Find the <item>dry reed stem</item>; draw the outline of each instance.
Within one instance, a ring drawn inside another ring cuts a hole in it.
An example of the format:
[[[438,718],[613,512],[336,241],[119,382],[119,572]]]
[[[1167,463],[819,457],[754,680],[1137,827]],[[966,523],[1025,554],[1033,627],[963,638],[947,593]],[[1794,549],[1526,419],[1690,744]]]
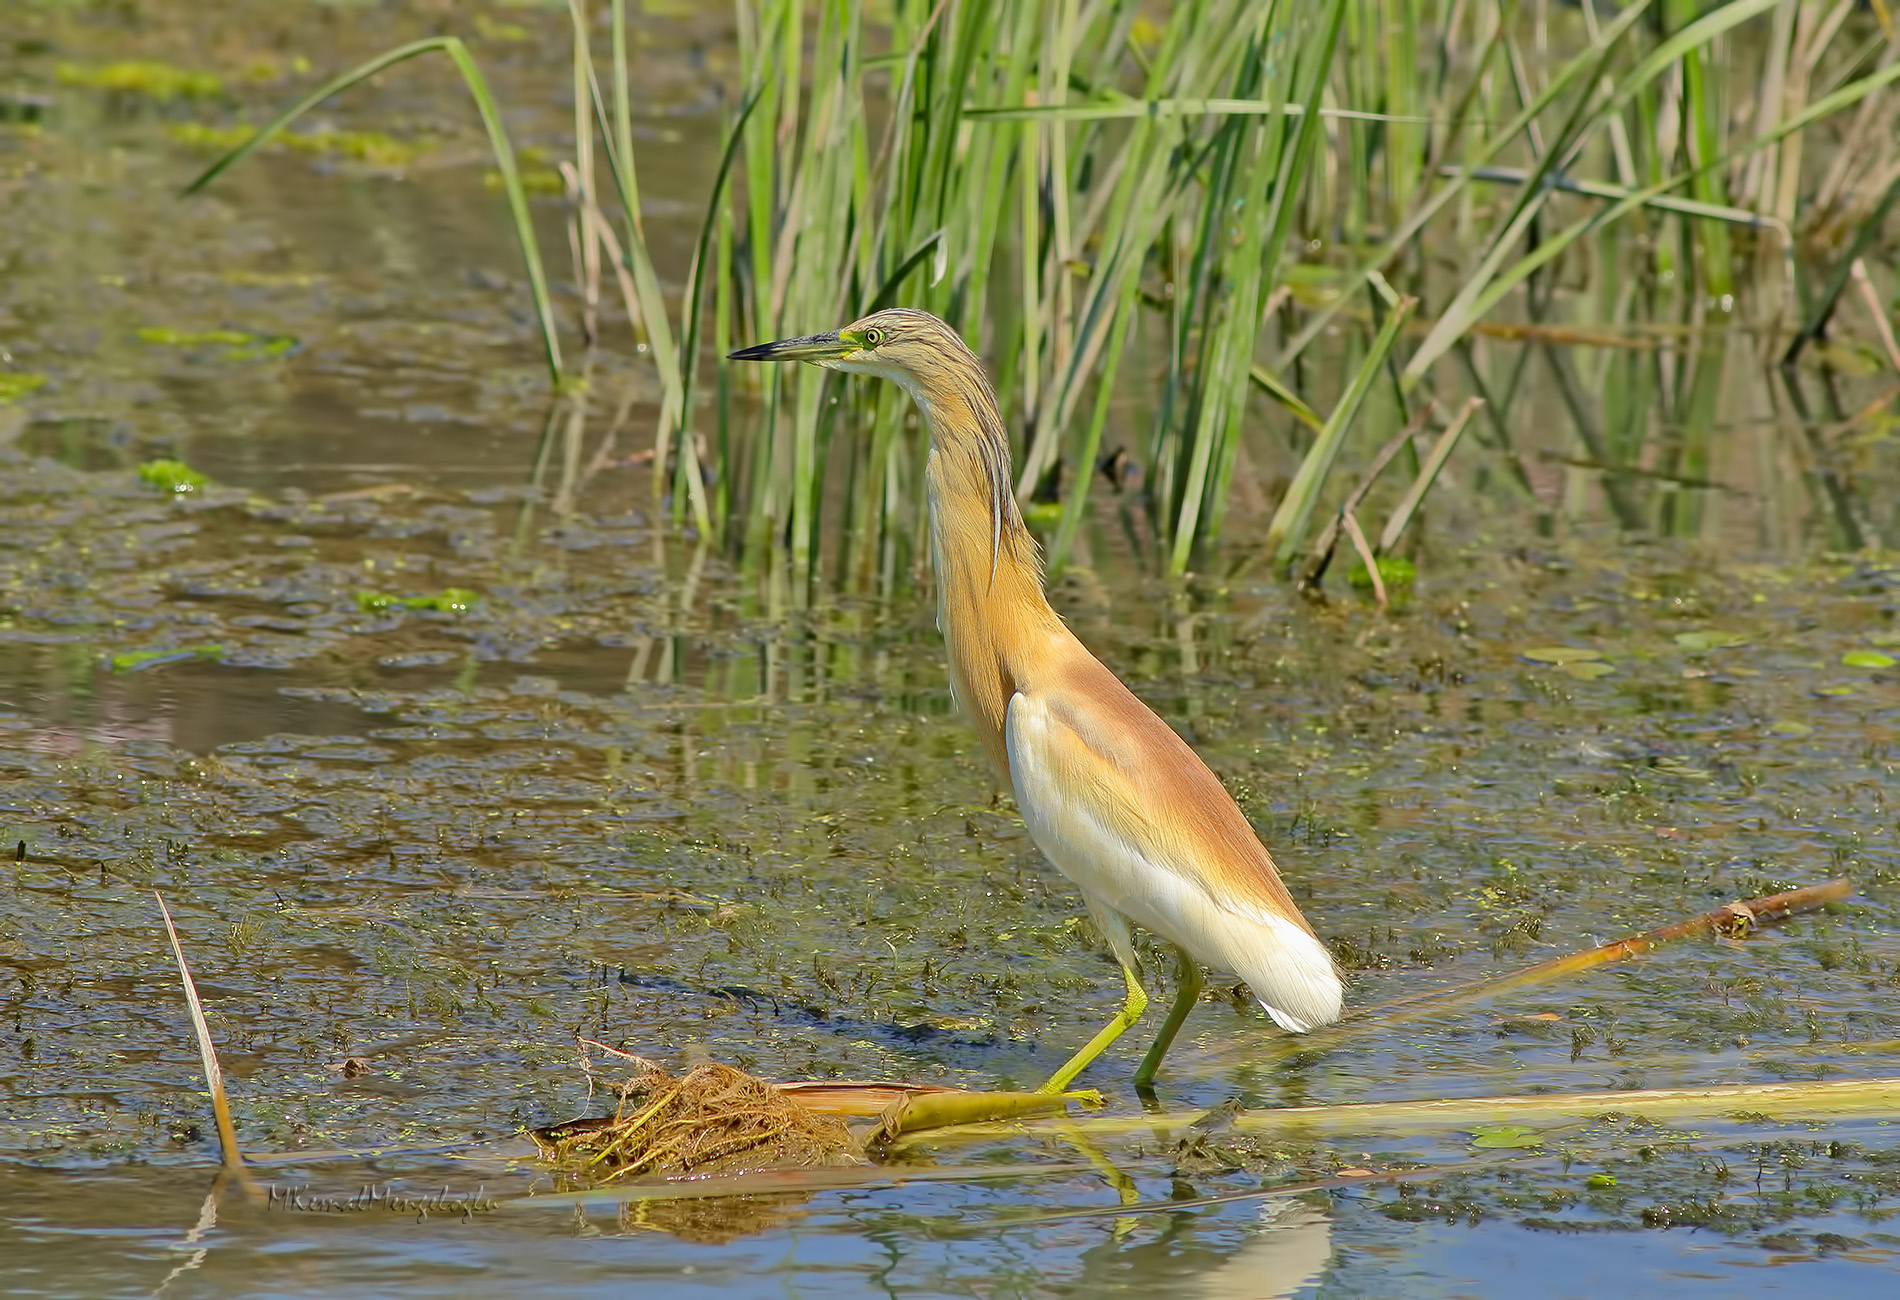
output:
[[[1900,371],[1900,343],[1897,343],[1893,329],[1866,268],[1864,258],[1855,258],[1851,266],[1851,275],[1855,282],[1857,290],[1873,321],[1875,329],[1886,351],[1889,362],[1896,371]]]
[[[1471,396],[1464,404],[1433,446],[1413,483],[1395,507],[1380,535],[1377,549],[1382,553],[1389,553],[1395,547],[1449,458],[1474,413],[1485,403],[1481,397]]]
[[[1341,516],[1346,530],[1369,575],[1378,608],[1382,613],[1388,608],[1388,600],[1382,576],[1379,571],[1377,560],[1354,514],[1346,510]]]
[[[1329,1051],[1350,1040],[1474,1000],[1538,985],[1641,955],[1666,943],[1714,931],[1739,938],[1751,929],[1848,897],[1854,890],[1848,879],[1835,880],[1745,902],[1732,902],[1720,908],[1581,952],[1534,965],[1516,972],[1356,1010],[1334,1025],[1303,1036],[1286,1035],[1263,1044],[1236,1044],[1205,1054],[1215,1061],[1245,1051],[1254,1062]]]
[[[1853,893],[1852,883],[1844,878],[1743,902],[1731,902],[1717,909],[1578,953],[1537,964],[1514,973],[1382,1004],[1359,1013],[1357,1017],[1379,1017],[1387,1024],[1475,998],[1514,991],[1638,956],[1666,943],[1712,932],[1739,939],[1755,928],[1844,899]]]
[[[1435,399],[1427,399],[1413,415],[1405,427],[1380,450],[1312,547],[1301,583],[1307,587],[1316,584],[1330,565],[1344,517],[1355,512],[1394,456],[1421,431],[1437,408]]]
[[[208,1086],[224,1165],[235,1176],[248,1194],[256,1198],[260,1190],[247,1172],[231,1114],[220,1065],[201,1002],[182,950],[182,944],[162,895],[155,890],[154,894],[170,940],[190,1015]]]
[[[1828,436],[1836,436],[1849,431],[1886,413],[1888,408],[1900,397],[1900,385],[1889,388],[1845,420],[1820,427]]]

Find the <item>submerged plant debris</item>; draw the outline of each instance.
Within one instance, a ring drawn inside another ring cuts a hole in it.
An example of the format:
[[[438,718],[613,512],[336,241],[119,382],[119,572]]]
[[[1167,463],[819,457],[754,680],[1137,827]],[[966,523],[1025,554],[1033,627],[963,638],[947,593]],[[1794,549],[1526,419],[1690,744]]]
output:
[[[731,1066],[709,1060],[676,1077],[652,1062],[615,1086],[618,1106],[612,1116],[550,1125],[531,1131],[546,1158],[568,1175],[589,1182],[606,1182],[629,1177],[658,1177],[863,1163],[862,1147],[839,1119],[812,1111],[764,1081]]]

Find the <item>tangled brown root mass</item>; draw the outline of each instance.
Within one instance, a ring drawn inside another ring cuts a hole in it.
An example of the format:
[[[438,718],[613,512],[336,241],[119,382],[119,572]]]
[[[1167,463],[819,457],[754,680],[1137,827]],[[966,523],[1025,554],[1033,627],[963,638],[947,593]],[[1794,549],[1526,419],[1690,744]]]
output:
[[[532,1131],[545,1155],[588,1182],[599,1183],[634,1177],[660,1177],[863,1163],[863,1150],[839,1119],[810,1111],[766,1082],[728,1065],[708,1061],[677,1077],[650,1063],[618,1088],[619,1102],[614,1116],[570,1122]]]

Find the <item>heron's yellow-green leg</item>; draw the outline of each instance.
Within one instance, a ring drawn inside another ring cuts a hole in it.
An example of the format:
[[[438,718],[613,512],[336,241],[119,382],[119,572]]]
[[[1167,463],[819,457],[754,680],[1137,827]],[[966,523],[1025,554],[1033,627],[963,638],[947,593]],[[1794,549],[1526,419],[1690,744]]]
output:
[[[1121,968],[1128,988],[1124,1005],[1117,1016],[1036,1091],[1047,1094],[1063,1093],[1078,1074],[1110,1045],[1139,1020],[1148,1003],[1148,998],[1132,969],[1125,965]]]
[[[1133,1082],[1138,1088],[1151,1084],[1167,1051],[1197,1000],[1203,986],[1203,978],[1199,966],[1185,950],[1176,946],[1178,965],[1178,990],[1167,1016],[1161,1025],[1153,1044],[1133,1076]]]

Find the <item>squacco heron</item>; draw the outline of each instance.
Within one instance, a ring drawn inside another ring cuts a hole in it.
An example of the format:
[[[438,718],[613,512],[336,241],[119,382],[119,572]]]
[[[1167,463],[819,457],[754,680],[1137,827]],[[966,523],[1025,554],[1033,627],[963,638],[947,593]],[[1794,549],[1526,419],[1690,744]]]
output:
[[[1147,1087],[1201,991],[1200,961],[1241,974],[1277,1025],[1301,1033],[1339,1018],[1343,991],[1338,969],[1288,893],[1267,850],[1222,784],[1188,745],[1081,644],[1046,600],[1039,553],[1013,498],[1007,434],[984,368],[953,329],[928,313],[893,308],[829,333],[768,343],[731,353],[734,360],[796,361],[893,380],[915,400],[930,431],[927,483],[939,626],[947,645],[950,685],[996,768],[1009,782],[1032,839],[1077,887],[1123,970],[1127,995],[1120,1013],[1042,1086],[1059,1092],[1140,1018],[1147,1006],[1129,926],[1137,924],[1174,945],[1180,962],[1177,996],[1133,1080]]]

